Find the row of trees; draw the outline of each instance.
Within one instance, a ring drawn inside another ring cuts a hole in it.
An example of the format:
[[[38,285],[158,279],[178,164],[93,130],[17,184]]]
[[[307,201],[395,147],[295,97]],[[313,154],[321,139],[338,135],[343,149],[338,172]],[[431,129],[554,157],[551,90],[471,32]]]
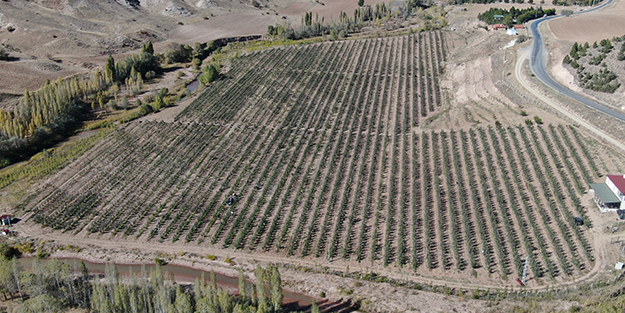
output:
[[[256,283],[248,282],[243,272],[239,272],[238,295],[232,295],[217,286],[215,273],[211,272],[207,281],[203,274],[201,279],[196,279],[192,286],[183,286],[173,282],[158,264],[149,274],[143,264],[139,273],[130,273],[122,277],[114,263],[107,264],[104,279],[99,278],[90,274],[84,262],[75,262],[73,266],[55,259],[41,261],[33,258],[32,270],[24,270],[17,258],[9,259],[0,256],[0,291],[6,300],[15,299],[15,312],[61,312],[76,308],[88,309],[96,313],[130,312],[175,312],[179,313],[208,312],[236,313],[241,312],[282,312],[283,297],[280,274],[276,265],[265,268],[257,267],[255,273]]]
[[[0,159],[11,160],[18,159],[40,149],[42,145],[47,145],[52,140],[67,131],[79,120],[82,113],[89,109],[88,102],[103,104],[106,97],[116,97],[120,85],[124,84],[130,89],[140,88],[147,73],[158,70],[159,64],[154,54],[151,42],[143,46],[141,54],[129,56],[116,64],[113,58],[109,57],[102,73],[97,69],[88,76],[74,76],[53,81],[46,81],[43,87],[35,91],[26,90],[16,106],[11,110],[0,109]]]
[[[417,0],[404,0],[403,5],[395,9],[391,9],[391,5],[384,2],[378,3],[374,7],[359,2],[359,7],[354,10],[353,18],[344,12],[340,12],[338,21],[326,22],[324,17],[320,21],[318,15],[315,15],[314,21],[312,12],[306,12],[302,18],[301,25],[296,28],[285,25],[268,26],[268,35],[285,39],[296,40],[325,35],[329,35],[332,40],[346,37],[351,33],[359,32],[363,27],[372,22],[380,26],[382,20],[387,21],[393,18],[406,18],[421,8],[426,8],[431,5],[431,1]]]
[[[498,8],[492,8],[485,12],[478,14],[478,19],[490,24],[502,23],[509,27],[516,23],[517,24],[522,24],[533,19],[542,17],[545,15],[549,16],[557,14],[555,9],[547,9],[543,10],[542,6],[537,8],[531,7],[523,9],[517,9],[512,6],[509,10]],[[503,18],[498,17],[501,14]]]

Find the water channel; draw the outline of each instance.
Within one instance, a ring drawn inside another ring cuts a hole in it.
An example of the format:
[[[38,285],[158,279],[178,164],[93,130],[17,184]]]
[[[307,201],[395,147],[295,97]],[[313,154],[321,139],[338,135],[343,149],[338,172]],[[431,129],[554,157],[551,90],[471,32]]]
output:
[[[164,274],[169,273],[177,283],[193,283],[197,277],[200,280],[203,272],[207,280],[209,276],[209,272],[184,266],[167,264],[161,267]],[[303,294],[283,290],[284,300],[284,306],[290,310],[309,310],[313,299]],[[215,273],[216,283],[224,289],[238,289],[238,277],[232,277]],[[334,312],[339,311],[344,312],[345,307],[339,303],[335,303],[318,299],[315,299],[320,305],[324,312]],[[141,272],[141,265],[116,264],[118,273],[122,276],[127,276],[131,271],[135,275]],[[84,261],[88,271],[92,274],[105,274],[106,263],[96,263]],[[74,258],[60,258],[56,260],[69,264],[73,269],[78,270],[80,259]],[[23,268],[28,270],[32,269],[33,262],[34,258],[20,258],[19,261]],[[154,270],[156,265],[152,264],[145,264],[146,272],[150,273]],[[40,264],[45,264],[53,259],[39,259]]]

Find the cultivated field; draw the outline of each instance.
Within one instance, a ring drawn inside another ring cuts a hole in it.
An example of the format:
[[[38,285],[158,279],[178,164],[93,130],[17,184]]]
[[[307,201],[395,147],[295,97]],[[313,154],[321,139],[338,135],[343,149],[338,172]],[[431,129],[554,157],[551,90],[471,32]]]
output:
[[[446,105],[439,84],[448,47],[444,32],[433,32],[394,37],[283,47],[235,58],[230,71],[176,117],[174,122],[136,122],[120,127],[82,157],[53,177],[23,204],[26,222],[34,221],[54,229],[83,236],[101,236],[153,242],[161,240],[286,256],[317,258],[320,263],[364,264],[379,269],[394,270],[407,269],[409,274],[470,279],[478,275],[494,281],[522,276],[525,259],[529,256],[530,277],[552,277],[561,282],[591,271],[594,260],[593,241],[586,228],[574,225],[574,215],[588,220],[581,198],[589,182],[595,182],[602,173],[577,129],[566,125],[503,126],[436,131],[426,129],[427,120],[436,118]],[[234,192],[240,198],[231,206],[224,202]]]

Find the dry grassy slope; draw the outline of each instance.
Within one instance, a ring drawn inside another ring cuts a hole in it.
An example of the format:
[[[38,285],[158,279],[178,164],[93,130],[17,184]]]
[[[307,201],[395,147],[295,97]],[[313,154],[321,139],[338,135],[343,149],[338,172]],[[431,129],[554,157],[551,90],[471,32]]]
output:
[[[7,0],[0,2],[0,42],[15,60],[8,62],[0,62],[0,93],[21,94],[25,88],[36,89],[47,79],[53,79],[87,71],[102,64],[109,53],[121,58],[123,54],[136,49],[149,40],[157,42],[170,41],[177,41],[176,34],[170,31],[189,28],[190,32],[198,34],[207,32],[211,34],[206,41],[222,37],[221,28],[236,34],[240,33],[239,18],[224,19],[225,15],[242,17],[246,21],[258,21],[250,17],[263,17],[262,24],[253,29],[264,29],[275,22],[275,12],[282,10],[298,0],[259,0],[256,8],[252,0],[103,0],[99,1],[79,0],[37,0],[29,1]],[[273,19],[265,19],[271,15]],[[11,33],[9,27],[15,29]]]

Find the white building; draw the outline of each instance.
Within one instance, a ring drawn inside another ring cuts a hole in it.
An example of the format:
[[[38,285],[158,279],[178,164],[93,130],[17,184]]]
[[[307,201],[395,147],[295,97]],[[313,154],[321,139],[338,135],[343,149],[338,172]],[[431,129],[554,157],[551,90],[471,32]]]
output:
[[[616,209],[625,210],[625,175],[606,175],[606,183],[589,184],[594,195],[594,199],[598,206],[603,211],[610,209],[614,210]]]
[[[606,180],[606,184],[614,194],[618,197],[621,203],[620,209],[625,209],[625,175],[607,175]]]

